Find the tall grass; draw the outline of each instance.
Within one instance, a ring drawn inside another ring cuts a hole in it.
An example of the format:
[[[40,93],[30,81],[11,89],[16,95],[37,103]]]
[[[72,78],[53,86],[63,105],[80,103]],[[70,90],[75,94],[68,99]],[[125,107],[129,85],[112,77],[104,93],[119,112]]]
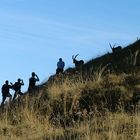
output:
[[[27,95],[21,98],[14,103],[7,105],[3,108],[0,109],[0,139],[3,140],[96,140],[124,140],[131,139],[140,140],[140,117],[139,106],[138,104],[133,112],[126,109],[125,103],[129,102],[131,100],[136,88],[139,89],[140,85],[140,80],[139,76],[132,74],[108,74],[104,75],[106,68],[104,67],[91,75],[90,79],[89,77],[85,78],[83,74],[79,75],[73,75],[69,77],[66,77],[56,82],[56,81],[48,85],[43,89],[36,95],[32,97]],[[129,107],[131,108],[131,104]]]

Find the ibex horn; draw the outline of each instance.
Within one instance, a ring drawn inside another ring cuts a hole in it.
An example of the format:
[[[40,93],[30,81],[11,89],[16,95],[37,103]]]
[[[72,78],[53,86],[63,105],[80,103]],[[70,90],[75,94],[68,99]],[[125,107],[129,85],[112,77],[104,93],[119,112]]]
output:
[[[116,42],[113,46],[114,49],[116,45]]]
[[[112,50],[112,46],[109,42],[109,44]]]
[[[76,58],[79,54],[78,54],[74,57]]]

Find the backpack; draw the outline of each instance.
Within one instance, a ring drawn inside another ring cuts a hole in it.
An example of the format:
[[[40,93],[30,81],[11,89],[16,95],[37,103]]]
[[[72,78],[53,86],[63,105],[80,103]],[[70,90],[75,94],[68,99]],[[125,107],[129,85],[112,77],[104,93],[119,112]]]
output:
[[[14,82],[16,83],[12,86],[12,90],[13,88],[16,92],[17,91],[19,90],[19,86],[17,82]]]

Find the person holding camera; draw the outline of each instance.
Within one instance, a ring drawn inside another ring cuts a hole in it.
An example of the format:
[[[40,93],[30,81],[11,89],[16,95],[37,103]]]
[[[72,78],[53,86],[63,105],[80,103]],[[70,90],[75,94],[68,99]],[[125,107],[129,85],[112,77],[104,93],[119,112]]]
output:
[[[36,88],[36,82],[40,81],[39,80],[38,76],[34,73],[36,72],[32,72],[32,75],[29,79],[29,85],[28,90],[29,94],[35,94]]]
[[[16,99],[17,95],[23,95],[23,93],[21,91],[21,86],[25,85],[24,84],[23,80],[19,78],[17,81],[17,83],[16,81],[14,85],[12,85],[12,86],[15,91],[13,99],[13,101]]]

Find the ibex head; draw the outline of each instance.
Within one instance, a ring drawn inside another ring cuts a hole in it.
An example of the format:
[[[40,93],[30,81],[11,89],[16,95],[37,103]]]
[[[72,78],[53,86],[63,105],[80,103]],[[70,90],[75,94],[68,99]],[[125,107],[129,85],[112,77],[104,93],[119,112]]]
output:
[[[72,55],[73,63],[76,63],[77,62],[76,58],[79,54],[75,55],[76,56]]]
[[[74,63],[76,68],[81,68],[83,66],[84,62],[83,60],[77,60],[76,58],[79,54],[75,55],[74,57],[74,55],[72,56],[73,62]]]
[[[114,47],[117,45],[115,44],[112,46],[109,42],[110,48],[111,48],[113,53],[120,51],[122,48],[121,46]]]
[[[116,44],[116,42],[113,46],[109,43],[111,49],[113,50],[115,48]]]

